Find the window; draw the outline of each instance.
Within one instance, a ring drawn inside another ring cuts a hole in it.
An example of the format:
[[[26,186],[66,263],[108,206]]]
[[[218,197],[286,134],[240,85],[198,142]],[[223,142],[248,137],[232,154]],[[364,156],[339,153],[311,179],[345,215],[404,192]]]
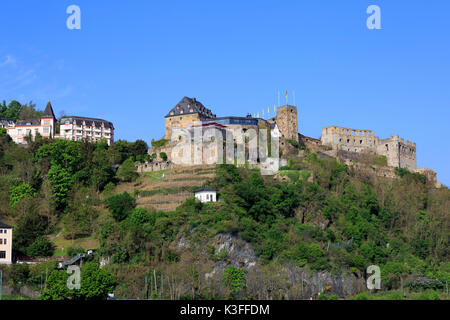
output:
[[[0,234],[3,233],[3,229],[0,229]]]
[[[49,133],[49,128],[48,127],[44,127],[43,130],[44,133]]]
[[[18,134],[22,134],[22,130],[20,129],[18,129]]]
[[[209,194],[206,195],[206,200],[209,200]]]
[[[0,239],[0,245],[4,244],[3,243],[3,239]]]
[[[7,239],[4,239],[4,243],[6,246],[7,243]]]
[[[5,259],[6,257],[6,251],[0,251],[0,259]]]
[[[26,135],[29,135],[31,131],[32,130],[28,129],[26,131]]]

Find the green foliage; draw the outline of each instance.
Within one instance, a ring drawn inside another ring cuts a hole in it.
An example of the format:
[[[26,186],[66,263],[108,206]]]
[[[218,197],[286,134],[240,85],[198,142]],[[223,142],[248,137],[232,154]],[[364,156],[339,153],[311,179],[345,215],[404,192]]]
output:
[[[63,167],[58,164],[53,164],[48,173],[48,178],[51,183],[53,187],[53,192],[57,200],[57,204],[59,208],[64,208],[67,203],[67,197],[71,189],[72,183],[73,185],[73,180],[69,170]]]
[[[408,179],[419,183],[425,184],[426,182],[426,176],[422,174],[415,172],[411,172],[408,170],[404,168],[399,168],[397,167],[393,169],[396,175],[402,178]]]
[[[125,160],[119,169],[116,175],[124,181],[134,181],[138,176],[137,169],[134,162],[132,158],[128,158],[130,159]]]
[[[24,207],[24,212],[20,214],[19,218],[17,219],[15,228],[13,234],[13,248],[16,254],[23,253],[21,254],[26,254],[28,247],[39,237],[44,235],[48,231],[49,223],[48,217],[41,215],[38,210],[38,204],[35,200],[26,203],[26,207]]]
[[[156,142],[153,138],[151,142],[152,148],[157,149],[162,147],[168,143],[170,141],[166,139],[164,139],[156,140]]]
[[[162,160],[166,161],[168,158],[166,153],[164,152],[160,152],[160,154],[159,155]]]
[[[49,275],[46,285],[46,289],[42,291],[41,300],[105,300],[109,292],[112,293],[116,285],[116,281],[114,275],[107,271],[98,267],[97,263],[84,263],[81,272],[81,280],[80,289],[68,289],[67,282],[69,275],[65,270],[53,270]]]
[[[291,139],[286,139],[286,141],[290,143],[293,146],[298,149],[302,148],[301,147],[298,141]]]
[[[27,255],[31,257],[45,257],[52,256],[54,251],[54,247],[53,245],[46,237],[40,236],[34,240],[34,242],[29,245],[26,250]]]
[[[371,164],[374,165],[383,166],[387,166],[387,160],[386,156],[382,155],[380,156],[376,156],[372,158]]]
[[[230,290],[230,298],[234,298],[237,293],[245,287],[245,280],[246,282],[244,271],[231,265],[230,265],[225,268],[222,280],[223,285]]]
[[[331,295],[325,294],[321,294],[318,299],[321,300],[338,300],[338,296],[334,294],[329,294]]]
[[[127,218],[128,216],[135,207],[136,203],[135,199],[127,192],[123,192],[123,193],[112,196],[106,199],[106,203],[110,212],[116,221],[121,221]]]
[[[13,209],[20,200],[26,196],[33,197],[36,195],[36,191],[30,185],[23,183],[11,187],[10,192],[10,207]]]
[[[12,269],[10,276],[10,280],[13,286],[17,289],[24,285],[26,285],[30,274],[30,269],[28,264],[16,264]]]
[[[2,101],[4,102],[0,105],[0,117],[3,117],[10,118],[14,121],[17,121],[19,117],[22,107],[22,106],[19,101],[13,100],[7,105],[6,106],[6,101]]]

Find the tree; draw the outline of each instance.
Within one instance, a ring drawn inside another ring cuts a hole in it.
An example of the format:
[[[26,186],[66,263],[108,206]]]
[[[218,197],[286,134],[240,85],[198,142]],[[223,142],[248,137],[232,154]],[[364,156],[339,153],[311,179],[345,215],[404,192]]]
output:
[[[49,221],[47,217],[40,215],[38,210],[39,204],[39,200],[34,198],[24,198],[16,207],[16,211],[18,215],[18,218],[16,222],[16,226],[13,233],[13,249],[17,252],[25,254],[28,246],[32,244],[37,238],[45,234],[49,226]]]
[[[64,236],[69,239],[73,239],[77,237],[89,235],[95,230],[95,223],[98,213],[94,206],[96,201],[95,202],[96,193],[88,188],[77,185],[72,191],[68,201],[67,214],[63,217],[64,229]]]
[[[139,139],[132,143],[131,142],[129,149],[131,153],[134,157],[141,156],[143,156],[148,153],[148,146],[146,142],[140,139]]]
[[[81,146],[79,142],[61,139],[54,140],[54,142],[42,145],[36,152],[35,157],[38,161],[38,162],[42,162],[44,159],[49,162],[50,166],[57,165],[64,169],[66,169],[69,174],[73,174],[79,170],[82,162]]]
[[[26,252],[28,256],[35,257],[45,257],[52,256],[54,251],[54,247],[53,245],[46,237],[40,236],[31,244],[27,247]]]
[[[117,221],[121,221],[125,219],[135,207],[136,203],[135,199],[127,192],[123,192],[123,193],[111,196],[106,201],[108,208],[112,215]]]
[[[112,293],[116,285],[116,280],[113,274],[101,268],[95,263],[88,263],[83,264],[81,271],[81,276],[80,289],[68,289],[67,282],[69,275],[65,270],[53,270],[50,274],[46,283],[46,289],[42,291],[41,299],[46,300],[106,300],[108,293]]]
[[[230,296],[233,300],[237,293],[245,287],[245,275],[243,270],[235,267],[232,265],[226,267],[223,275],[222,282],[226,288],[230,289]]]
[[[12,100],[6,107],[6,101],[3,101],[3,103],[0,107],[0,117],[4,117],[13,119],[15,122],[19,117],[19,115],[22,107],[20,103],[16,100]]]
[[[119,169],[117,173],[117,176],[124,181],[129,181],[127,182],[134,181],[138,176],[137,169],[132,158],[127,158],[129,159],[125,160]]]
[[[36,194],[35,190],[29,185],[24,183],[22,183],[12,187],[10,191],[10,205],[11,209],[15,209],[14,208],[19,201],[23,198],[28,196],[33,198]]]
[[[64,168],[58,164],[54,164],[50,169],[48,173],[48,178],[52,184],[53,188],[54,195],[55,195],[58,208],[62,209],[66,206],[67,200],[67,196],[72,187],[73,181],[69,170]]]
[[[42,111],[39,111],[35,109],[36,105],[30,101],[29,104],[22,105],[18,119],[22,120],[33,119],[40,119],[40,118],[43,113]]]
[[[96,150],[94,152],[92,160],[92,174],[90,177],[90,184],[95,187],[97,191],[101,190],[111,181],[114,176],[114,173],[111,168],[106,152],[106,148],[102,148],[101,146],[97,146]]]

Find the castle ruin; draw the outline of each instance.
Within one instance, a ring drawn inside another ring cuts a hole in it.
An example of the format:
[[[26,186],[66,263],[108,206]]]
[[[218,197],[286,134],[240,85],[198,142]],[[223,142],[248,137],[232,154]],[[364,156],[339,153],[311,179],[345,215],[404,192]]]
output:
[[[173,107],[165,117],[165,133],[164,138],[170,142],[156,150],[149,149],[150,154],[166,153],[168,158],[163,161],[158,157],[156,163],[147,163],[138,165],[138,171],[142,172],[174,167],[171,157],[171,153],[181,138],[172,136],[179,130],[192,132],[195,127],[201,126],[203,131],[213,128],[224,134],[225,129],[233,133],[234,137],[244,134],[246,140],[251,138],[248,133],[252,132],[258,135],[260,130],[268,130],[272,134],[279,135],[280,139],[279,145],[281,157],[280,164],[286,163],[288,157],[299,153],[294,146],[296,142],[313,152],[317,152],[325,156],[338,158],[349,164],[358,162],[358,157],[364,154],[371,154],[377,156],[386,156],[387,170],[380,170],[385,177],[394,177],[394,168],[402,168],[425,174],[428,180],[434,185],[439,185],[436,178],[436,173],[430,169],[417,169],[416,152],[416,143],[405,140],[397,135],[393,135],[385,139],[381,139],[371,130],[356,129],[333,126],[323,127],[321,137],[317,139],[299,134],[297,107],[290,105],[281,106],[277,108],[275,117],[268,119],[255,118],[249,114],[244,117],[228,116],[219,118],[195,98],[183,97],[178,104]],[[213,152],[221,152],[222,150],[211,151],[208,142],[212,141],[211,137],[201,151],[203,162],[207,163],[217,155]],[[246,160],[248,160],[248,149],[246,146]],[[236,155],[236,146],[233,154]],[[264,165],[261,160],[260,167]]]

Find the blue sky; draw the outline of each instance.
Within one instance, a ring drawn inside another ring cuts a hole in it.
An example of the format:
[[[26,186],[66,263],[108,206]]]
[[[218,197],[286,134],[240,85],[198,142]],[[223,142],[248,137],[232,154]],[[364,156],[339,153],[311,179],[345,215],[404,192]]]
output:
[[[195,97],[219,116],[253,114],[277,103],[277,92],[289,91],[289,102],[293,102],[294,91],[299,113],[299,129],[302,134],[318,138],[324,126],[333,125],[372,130],[382,139],[394,134],[417,143],[418,166],[436,169],[439,180],[450,186],[450,129],[448,123],[450,116],[450,1],[399,0],[393,1],[371,0],[236,1],[140,1],[72,0],[44,1],[2,0],[0,4],[0,100],[16,99],[24,103],[32,100],[42,109],[50,99],[57,115],[78,115],[104,118],[115,123],[117,139],[160,139],[164,133],[164,115],[184,96]],[[366,27],[367,7],[373,3],[381,8],[381,30],[370,30]],[[68,30],[66,7],[76,3],[81,9],[81,30]]]

